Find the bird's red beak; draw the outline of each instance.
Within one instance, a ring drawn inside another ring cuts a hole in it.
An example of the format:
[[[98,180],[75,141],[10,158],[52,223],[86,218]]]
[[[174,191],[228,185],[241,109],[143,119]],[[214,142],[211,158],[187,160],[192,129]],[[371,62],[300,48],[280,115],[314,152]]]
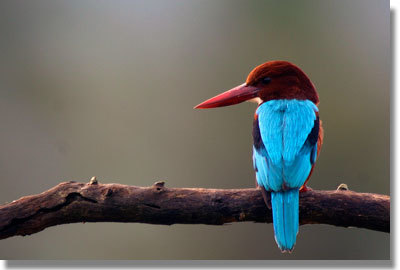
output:
[[[259,89],[255,87],[247,85],[245,83],[238,86],[205,101],[194,107],[196,109],[202,109],[220,107],[232,105],[240,103],[251,99],[257,97]]]

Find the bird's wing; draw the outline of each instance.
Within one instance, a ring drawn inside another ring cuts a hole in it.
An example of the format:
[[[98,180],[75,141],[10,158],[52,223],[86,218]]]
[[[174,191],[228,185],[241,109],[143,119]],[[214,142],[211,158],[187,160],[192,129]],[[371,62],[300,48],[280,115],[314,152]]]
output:
[[[262,141],[261,146],[255,147],[253,153],[253,160],[257,178],[258,184],[263,186],[268,190],[278,191],[293,188],[300,188],[306,180],[317,157],[317,143],[319,131],[319,124],[318,109],[311,101],[305,100],[273,100],[260,105],[257,111],[260,137]]]

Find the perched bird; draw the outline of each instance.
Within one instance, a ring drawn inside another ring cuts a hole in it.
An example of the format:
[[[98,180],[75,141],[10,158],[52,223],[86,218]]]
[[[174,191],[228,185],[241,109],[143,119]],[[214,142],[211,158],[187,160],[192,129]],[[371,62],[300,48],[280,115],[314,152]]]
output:
[[[253,122],[253,163],[256,176],[256,183],[261,188],[265,202],[272,210],[275,239],[282,252],[293,251],[299,227],[299,191],[307,191],[306,184],[311,175],[323,141],[323,132],[318,109],[319,97],[314,85],[303,71],[292,63],[285,61],[271,61],[258,66],[250,72],[245,83],[212,98],[194,107],[201,109],[227,106],[247,101],[258,103]]]

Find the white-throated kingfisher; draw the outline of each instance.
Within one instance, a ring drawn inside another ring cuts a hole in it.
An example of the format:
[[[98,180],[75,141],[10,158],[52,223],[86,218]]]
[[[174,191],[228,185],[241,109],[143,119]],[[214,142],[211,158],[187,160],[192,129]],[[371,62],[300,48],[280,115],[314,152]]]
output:
[[[266,204],[272,211],[275,239],[282,252],[293,250],[299,228],[299,192],[307,190],[306,184],[311,175],[323,141],[323,132],[318,109],[319,98],[316,89],[306,74],[299,68],[293,64],[286,61],[271,61],[258,66],[250,72],[245,83],[212,98],[194,107],[201,109],[228,106],[246,101],[250,101],[258,103],[253,122],[253,163],[256,176],[256,183],[261,189]]]

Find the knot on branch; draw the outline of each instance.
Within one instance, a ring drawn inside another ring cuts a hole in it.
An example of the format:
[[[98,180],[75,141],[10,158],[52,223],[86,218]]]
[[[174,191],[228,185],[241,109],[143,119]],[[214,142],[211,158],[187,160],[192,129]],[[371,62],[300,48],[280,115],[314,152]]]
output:
[[[165,186],[165,182],[163,181],[158,181],[154,183],[153,186],[156,187],[161,187],[161,188]]]
[[[98,183],[96,176],[94,176],[90,179],[89,184],[90,185],[97,185]]]
[[[347,184],[341,183],[343,184],[341,184],[337,187],[337,191],[348,191],[349,189]]]
[[[165,182],[163,181],[159,181],[155,182],[152,186],[153,187],[158,191],[161,191],[165,186]]]

